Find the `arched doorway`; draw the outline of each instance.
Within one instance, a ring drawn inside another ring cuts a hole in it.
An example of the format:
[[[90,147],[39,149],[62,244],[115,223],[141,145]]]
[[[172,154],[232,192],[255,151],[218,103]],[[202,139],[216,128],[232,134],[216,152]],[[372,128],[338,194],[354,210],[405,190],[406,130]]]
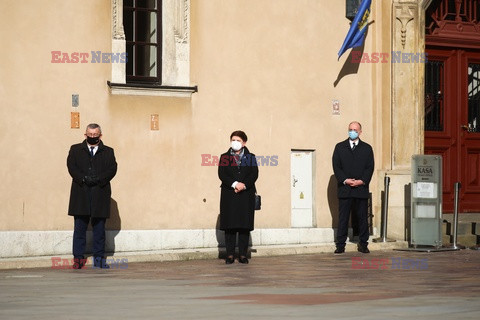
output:
[[[456,181],[460,182],[462,186],[460,194],[460,212],[480,212],[480,21],[480,0],[433,0],[425,14],[426,27],[425,32],[426,51],[428,55],[428,61],[425,66],[425,142],[424,146],[425,154],[441,154],[443,158],[443,204],[444,212],[453,212],[453,186]]]

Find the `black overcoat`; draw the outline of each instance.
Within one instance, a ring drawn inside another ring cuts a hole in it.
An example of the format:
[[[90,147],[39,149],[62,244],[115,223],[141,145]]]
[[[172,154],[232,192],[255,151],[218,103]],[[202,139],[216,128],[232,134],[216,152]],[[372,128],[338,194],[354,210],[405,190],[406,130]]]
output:
[[[72,179],[68,214],[74,216],[80,215],[98,218],[109,218],[110,214],[111,190],[110,180],[116,175],[117,165],[113,149],[105,145],[100,141],[97,152],[91,157],[86,140],[79,144],[72,145],[67,158],[67,167]],[[84,183],[84,177],[91,174],[98,176],[99,181],[98,185],[90,187]]]
[[[256,190],[255,183],[258,177],[258,168],[255,155],[250,153],[248,149],[244,146],[244,153],[240,165],[237,165],[233,155],[231,155],[231,149],[221,155],[219,160],[218,175],[221,181],[220,214],[220,230],[235,229],[243,229],[254,230],[254,219],[255,197]],[[232,184],[236,181],[241,182],[245,184],[246,190],[235,194]]]
[[[372,147],[369,144],[359,140],[358,144],[354,150],[351,149],[349,138],[336,145],[334,151],[332,159],[334,174],[336,178],[338,186],[338,198],[369,198],[369,186],[374,170],[374,156]],[[353,178],[357,180],[362,180],[365,184],[354,188],[344,184],[344,181],[349,178]]]

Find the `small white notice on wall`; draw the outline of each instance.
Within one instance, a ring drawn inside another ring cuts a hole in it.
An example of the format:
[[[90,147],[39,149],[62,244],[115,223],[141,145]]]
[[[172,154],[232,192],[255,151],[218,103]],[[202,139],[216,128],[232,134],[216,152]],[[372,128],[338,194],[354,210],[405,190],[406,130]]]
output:
[[[340,104],[339,100],[332,100],[332,115],[340,115]]]
[[[416,193],[416,197],[419,198],[436,198],[435,189],[435,183],[429,182],[417,182]]]

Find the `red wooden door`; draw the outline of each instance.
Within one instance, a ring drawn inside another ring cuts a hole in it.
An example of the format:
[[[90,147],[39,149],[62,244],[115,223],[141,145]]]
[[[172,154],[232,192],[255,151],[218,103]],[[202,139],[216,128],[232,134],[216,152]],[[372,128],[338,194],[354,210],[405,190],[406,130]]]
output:
[[[461,94],[460,98],[462,106],[460,112],[460,161],[461,165],[460,180],[462,184],[460,208],[461,212],[480,212],[480,53],[477,49],[476,51],[464,52],[461,57],[461,67],[459,71],[461,74]]]
[[[425,67],[425,154],[440,154],[443,158],[443,206],[444,212],[453,212],[454,189],[454,182],[461,182],[459,212],[480,212],[480,54],[478,50],[460,49],[456,48],[446,49],[427,49],[428,61]]]

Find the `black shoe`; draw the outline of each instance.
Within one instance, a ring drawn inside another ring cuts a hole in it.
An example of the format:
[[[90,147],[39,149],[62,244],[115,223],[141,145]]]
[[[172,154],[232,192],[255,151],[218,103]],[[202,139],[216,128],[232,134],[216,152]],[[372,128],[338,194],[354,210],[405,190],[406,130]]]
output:
[[[93,268],[109,269],[111,267],[106,263],[106,259],[102,257],[94,257],[94,264]]]
[[[249,263],[249,261],[246,257],[242,256],[243,257],[240,257],[238,261],[240,262],[238,263],[247,264]]]
[[[230,256],[226,258],[225,263],[228,264],[232,264],[234,263],[234,259],[233,256]]]
[[[335,251],[334,250],[334,254],[341,254],[345,252],[345,248],[343,247],[337,247]]]
[[[73,269],[81,269],[85,266],[86,262],[86,259],[83,257],[79,258],[74,258]]]
[[[359,253],[360,252],[363,253],[367,254],[365,253],[370,253],[369,249],[368,249],[367,245],[358,245],[357,249]]]

